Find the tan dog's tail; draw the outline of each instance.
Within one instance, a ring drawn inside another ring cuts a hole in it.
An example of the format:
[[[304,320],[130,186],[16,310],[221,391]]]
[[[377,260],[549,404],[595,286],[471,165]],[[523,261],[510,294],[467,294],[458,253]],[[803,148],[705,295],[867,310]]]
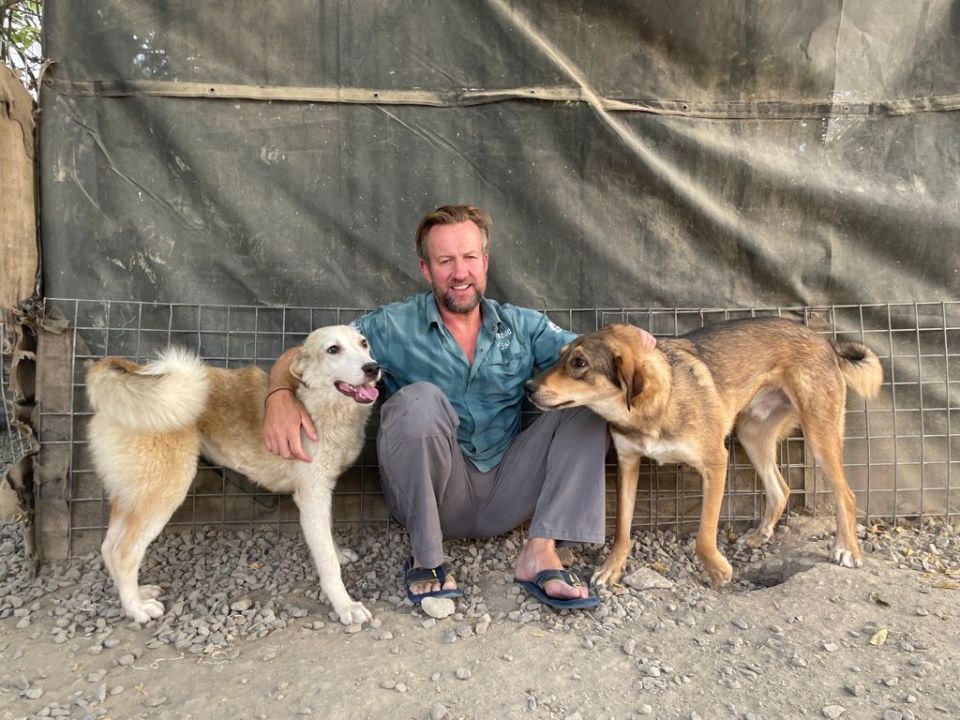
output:
[[[858,394],[867,399],[875,397],[879,392],[883,379],[882,367],[876,354],[869,348],[859,342],[834,342],[833,345],[841,372],[847,385]]]
[[[122,358],[108,357],[94,364],[87,373],[87,392],[91,405],[97,414],[108,417],[115,423],[136,432],[168,432],[186,427],[196,422],[204,410],[209,390],[209,381],[206,367],[195,355],[181,348],[172,347],[164,351],[158,360],[143,366]]]

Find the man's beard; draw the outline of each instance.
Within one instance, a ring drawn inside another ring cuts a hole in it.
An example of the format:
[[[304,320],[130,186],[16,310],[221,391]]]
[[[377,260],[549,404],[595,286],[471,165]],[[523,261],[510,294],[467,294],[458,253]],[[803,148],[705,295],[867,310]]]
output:
[[[482,295],[474,286],[474,294],[471,298],[459,301],[446,291],[441,297],[441,301],[444,307],[450,312],[460,314],[468,314],[479,305]]]

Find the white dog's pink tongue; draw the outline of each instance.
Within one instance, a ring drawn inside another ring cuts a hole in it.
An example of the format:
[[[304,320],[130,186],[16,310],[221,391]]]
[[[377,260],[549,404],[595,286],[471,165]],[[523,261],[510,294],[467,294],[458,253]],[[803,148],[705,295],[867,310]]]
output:
[[[379,392],[376,386],[371,384],[371,385],[356,386],[356,393],[355,397],[359,400],[366,403],[372,403],[378,398]]]

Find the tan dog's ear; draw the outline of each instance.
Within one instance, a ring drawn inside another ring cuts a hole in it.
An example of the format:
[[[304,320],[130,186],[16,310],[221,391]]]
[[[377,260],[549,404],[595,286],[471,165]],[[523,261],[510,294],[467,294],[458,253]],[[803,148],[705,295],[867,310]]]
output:
[[[613,331],[619,346],[614,357],[614,366],[618,376],[621,388],[624,392],[625,402],[628,412],[631,411],[635,399],[643,395],[649,383],[644,370],[644,356],[650,353],[655,346],[656,340],[651,334],[644,330],[631,325],[616,325]]]
[[[628,413],[632,410],[632,400],[634,396],[634,387],[642,388],[642,373],[636,373],[633,356],[629,352],[624,355],[619,354],[614,356],[614,368],[619,380],[619,384],[624,393],[624,399]]]

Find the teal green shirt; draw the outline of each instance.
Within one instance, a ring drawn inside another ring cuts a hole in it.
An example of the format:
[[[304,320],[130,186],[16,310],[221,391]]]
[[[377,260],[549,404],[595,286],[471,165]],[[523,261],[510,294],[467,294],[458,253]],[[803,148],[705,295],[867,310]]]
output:
[[[445,393],[459,417],[458,442],[465,456],[482,472],[495,467],[520,429],[520,412],[525,393],[523,383],[556,361],[561,347],[571,341],[575,335],[558,327],[541,312],[483,299],[480,306],[483,325],[477,340],[474,362],[470,365],[461,349],[442,321],[431,291],[394,303],[384,305],[357,319],[354,323],[369,341],[375,358],[384,370],[384,382],[387,398],[404,386],[418,382],[432,382]]]

